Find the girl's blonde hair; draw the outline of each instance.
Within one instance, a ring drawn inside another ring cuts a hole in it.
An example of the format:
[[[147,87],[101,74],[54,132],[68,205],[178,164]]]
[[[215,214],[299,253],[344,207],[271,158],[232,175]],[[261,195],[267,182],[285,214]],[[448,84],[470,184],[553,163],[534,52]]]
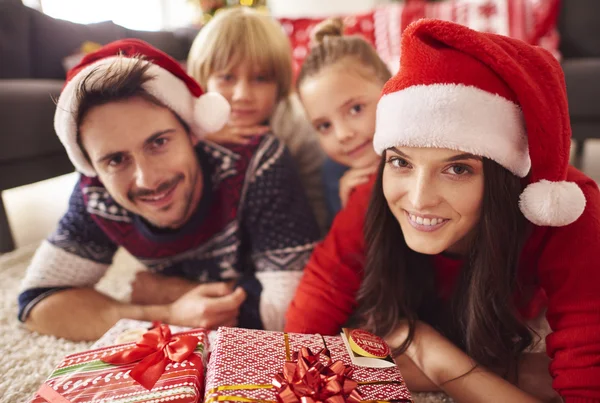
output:
[[[225,70],[241,62],[248,62],[277,83],[278,93],[278,100],[287,97],[291,91],[293,74],[290,42],[281,25],[271,17],[247,7],[239,7],[219,12],[199,33],[193,43],[188,57],[187,66],[188,73],[199,82],[202,87],[206,88],[209,76],[215,72]]]
[[[342,61],[347,62],[348,66],[368,69],[375,74],[374,78],[383,84],[391,78],[391,71],[379,56],[373,46],[360,36],[355,35],[347,36],[343,35],[344,24],[340,18],[324,20],[314,28],[311,34],[311,47],[308,55],[302,65],[295,85],[299,88],[304,80],[319,73],[324,68],[338,63]],[[368,74],[367,78],[372,79],[372,75]]]

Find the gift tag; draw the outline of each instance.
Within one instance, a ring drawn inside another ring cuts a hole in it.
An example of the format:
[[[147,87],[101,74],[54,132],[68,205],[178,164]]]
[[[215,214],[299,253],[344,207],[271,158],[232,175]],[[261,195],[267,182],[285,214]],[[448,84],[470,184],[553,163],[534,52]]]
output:
[[[343,328],[341,335],[345,345],[353,363],[358,366],[376,368],[381,368],[392,367],[396,365],[391,355],[391,349],[382,338],[364,330]]]

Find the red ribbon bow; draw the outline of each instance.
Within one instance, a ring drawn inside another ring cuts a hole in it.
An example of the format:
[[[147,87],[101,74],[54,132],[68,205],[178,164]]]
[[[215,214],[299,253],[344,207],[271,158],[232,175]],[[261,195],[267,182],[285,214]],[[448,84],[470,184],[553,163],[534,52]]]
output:
[[[351,379],[353,369],[344,365],[342,361],[332,362],[329,352],[325,347],[314,355],[308,348],[304,347],[298,352],[293,354],[293,361],[287,361],[284,365],[283,373],[278,373],[272,381],[277,393],[277,402],[282,403],[355,403],[361,402],[361,394],[356,390],[357,382]]]
[[[130,376],[148,390],[152,388],[164,372],[167,365],[172,362],[180,363],[187,360],[195,366],[201,371],[203,370],[203,363],[201,358],[194,353],[199,341],[197,337],[189,335],[184,335],[172,337],[170,329],[167,325],[160,325],[145,333],[135,346],[129,349],[121,351],[101,359],[105,362],[117,365],[133,363],[142,360],[130,371]]]

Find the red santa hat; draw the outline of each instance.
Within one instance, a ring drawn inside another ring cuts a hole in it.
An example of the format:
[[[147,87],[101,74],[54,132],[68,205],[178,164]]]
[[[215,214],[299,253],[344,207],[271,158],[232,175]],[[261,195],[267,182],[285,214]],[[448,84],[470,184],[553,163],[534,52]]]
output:
[[[393,146],[446,148],[470,153],[491,159],[526,181],[527,185],[520,198],[520,209],[528,220],[539,226],[563,226],[574,222],[583,212],[586,202],[583,192],[575,183],[566,181],[570,152],[571,133],[564,79],[561,67],[552,55],[544,50],[504,36],[478,32],[454,23],[424,19],[410,25],[403,34],[400,71],[385,84],[377,110],[377,119],[374,146],[378,155]]]
[[[126,39],[113,42],[104,46],[97,51],[86,55],[79,64],[69,71],[66,83],[58,100],[54,123],[55,130],[76,169],[87,176],[97,176],[95,171],[84,155],[77,142],[76,112],[78,108],[77,90],[91,72],[95,72],[93,79],[85,80],[86,86],[92,86],[103,77],[103,72],[127,69],[141,57],[150,65],[146,73],[153,78],[143,83],[143,88],[175,113],[188,124],[193,134],[200,137],[204,134],[220,130],[229,119],[230,107],[227,101],[219,93],[205,93],[196,81],[187,74],[177,61],[143,41],[132,39]]]

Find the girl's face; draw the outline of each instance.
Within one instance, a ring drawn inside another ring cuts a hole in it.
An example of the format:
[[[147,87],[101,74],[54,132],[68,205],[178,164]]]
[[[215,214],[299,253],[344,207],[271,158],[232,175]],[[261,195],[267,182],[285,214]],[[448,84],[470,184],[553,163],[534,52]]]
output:
[[[357,72],[355,68],[345,68],[339,63],[325,68],[315,75],[306,78],[299,88],[299,93],[308,117],[319,134],[320,142],[322,147],[328,156],[338,163],[354,168],[366,167],[378,161],[378,157],[374,151],[372,141],[375,130],[376,110],[377,104],[383,84],[378,82],[374,79],[367,79]]]
[[[231,105],[231,111],[230,124],[243,127],[261,125],[269,121],[276,105],[278,90],[276,81],[259,69],[255,68],[248,62],[242,62],[221,71],[215,71],[207,78],[207,91],[216,91],[225,97]]]
[[[461,255],[467,254],[475,228],[480,219],[484,188],[483,162],[481,157],[466,153],[446,149],[398,147],[386,150],[382,182],[384,195],[391,211],[400,225],[407,245],[416,252],[433,255],[445,252]]]

